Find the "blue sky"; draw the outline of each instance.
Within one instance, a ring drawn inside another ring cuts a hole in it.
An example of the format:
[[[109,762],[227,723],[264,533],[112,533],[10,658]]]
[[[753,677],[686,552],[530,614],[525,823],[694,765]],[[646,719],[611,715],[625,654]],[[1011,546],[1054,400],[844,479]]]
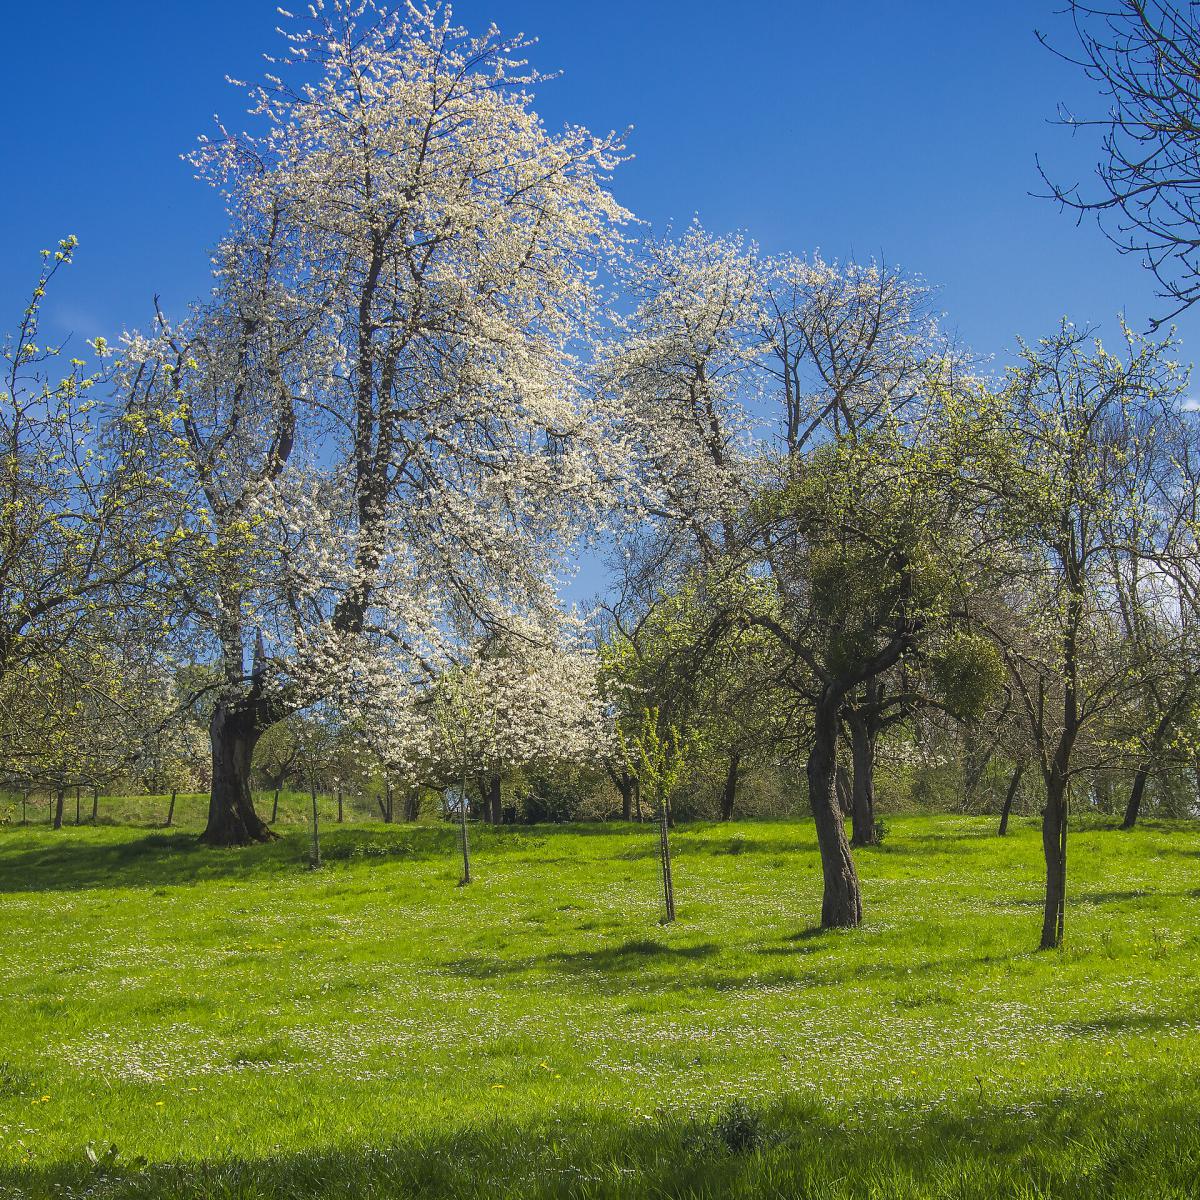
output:
[[[621,170],[614,185],[624,203],[657,225],[698,215],[714,230],[745,229],[769,249],[822,250],[827,256],[882,255],[936,283],[949,323],[980,353],[1002,356],[1018,332],[1034,337],[1064,316],[1107,324],[1121,308],[1139,325],[1154,308],[1152,283],[1133,258],[1119,256],[1092,224],[1081,227],[1029,192],[1038,190],[1035,152],[1072,180],[1089,171],[1093,148],[1049,122],[1058,99],[1095,107],[1089,86],[1037,44],[1033,29],[1062,30],[1059,0],[1016,0],[1007,3],[744,0],[738,5],[689,0],[579,2],[543,0],[466,0],[455,7],[460,21],[538,35],[536,65],[565,73],[544,89],[540,107],[551,124],[573,119],[597,128],[634,126],[629,145],[636,158]],[[223,76],[252,77],[275,40],[276,8],[259,0],[207,0],[202,4],[138,0],[104,4],[44,0],[5,6],[9,53],[0,83],[6,119],[0,125],[7,183],[0,191],[0,308],[10,326],[35,268],[37,249],[72,231],[82,239],[77,265],[52,303],[54,332],[91,335],[145,322],[156,291],[174,308],[207,287],[207,250],[222,229],[219,204],[178,158],[218,114],[236,121],[242,99]],[[1200,316],[1179,321],[1188,360]]]
[[[977,352],[1004,360],[1017,333],[1036,338],[1064,315],[1111,331],[1119,309],[1139,328],[1156,309],[1151,279],[1134,258],[1120,256],[1091,223],[1081,226],[1030,193],[1040,190],[1035,153],[1067,180],[1085,177],[1094,163],[1095,147],[1051,123],[1059,100],[1091,112],[1099,105],[1087,82],[1037,44],[1034,28],[1066,37],[1059,0],[908,0],[745,0],[730,4],[692,0],[465,0],[454,7],[460,22],[539,36],[532,61],[564,76],[545,87],[538,107],[551,125],[573,120],[601,130],[631,126],[629,161],[613,184],[621,201],[658,227],[698,215],[712,230],[744,229],[769,250],[821,251],[827,256],[883,256],[937,284],[948,324]],[[155,292],[175,311],[207,288],[208,250],[223,229],[219,202],[179,158],[218,114],[235,124],[244,100],[223,76],[254,77],[277,40],[275,6],[258,0],[122,0],[118,3],[14,2],[5,6],[9,52],[0,81],[5,118],[0,125],[6,184],[0,191],[0,310],[7,328],[19,314],[42,247],[71,232],[82,239],[77,263],[51,302],[47,331],[89,336],[147,322]],[[1179,319],[1185,362],[1200,343],[1200,313]]]

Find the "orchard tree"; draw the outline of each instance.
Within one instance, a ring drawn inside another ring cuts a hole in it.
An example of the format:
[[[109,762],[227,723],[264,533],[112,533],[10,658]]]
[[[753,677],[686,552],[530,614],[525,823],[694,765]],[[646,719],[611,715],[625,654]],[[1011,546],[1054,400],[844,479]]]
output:
[[[663,923],[672,923],[676,916],[672,865],[669,835],[669,814],[670,798],[683,773],[686,759],[678,730],[672,725],[663,723],[658,708],[644,708],[638,723],[629,732],[618,731],[622,751],[630,769],[641,781],[653,806],[658,824],[661,878],[664,912]]]
[[[170,426],[169,413],[130,414],[114,401],[106,377],[107,348],[102,338],[93,343],[95,371],[80,357],[67,358],[63,346],[46,341],[41,329],[44,300],[63,268],[72,263],[77,243],[73,236],[42,252],[43,266],[16,331],[0,343],[0,639],[0,686],[12,675],[17,688],[37,687],[37,675],[44,670],[50,690],[96,651],[96,625],[119,615],[125,626],[148,608],[155,622],[152,576],[176,541],[166,480],[147,471],[147,443],[152,433]]]
[[[1010,372],[1007,400],[1015,466],[1005,485],[1008,540],[1013,547],[1007,628],[993,629],[1022,712],[1046,794],[1042,831],[1046,884],[1041,949],[1055,948],[1063,941],[1070,797],[1077,780],[1106,753],[1105,732],[1113,712],[1139,694],[1158,665],[1147,664],[1121,636],[1119,597],[1126,582],[1156,560],[1164,481],[1160,470],[1171,465],[1162,443],[1175,420],[1185,378],[1170,357],[1170,342],[1152,343],[1126,330],[1121,355],[1109,353],[1085,331],[1064,323],[1055,334],[1022,349],[1022,362]]]
[[[187,636],[213,649],[224,682],[212,716],[213,782],[205,842],[235,844],[271,837],[251,802],[249,782],[253,749],[266,728],[320,697],[333,697],[354,721],[356,703],[410,705],[454,658],[454,647],[554,607],[553,569],[605,492],[608,445],[582,402],[575,352],[596,306],[592,264],[617,246],[615,228],[626,216],[604,187],[621,154],[618,142],[573,126],[551,134],[531,107],[539,77],[518,58],[526,43],[466,34],[442,8],[387,9],[337,0],[317,11],[316,28],[291,34],[274,78],[250,90],[253,132],[220,135],[192,156],[198,170],[227,195],[232,229],[218,250],[216,294],[189,319],[128,346],[128,383],[147,411],[178,410],[182,416],[163,449],[205,544],[176,591],[185,603]],[[249,671],[245,661],[260,630],[266,651]]]
[[[629,726],[637,722],[646,708],[658,710],[661,720],[679,729],[689,748],[688,760],[692,768],[710,766],[722,775],[717,811],[722,820],[732,820],[742,772],[761,754],[790,737],[789,717],[795,715],[786,695],[774,682],[778,664],[772,662],[773,640],[759,628],[727,628],[699,573],[684,577],[671,593],[626,586],[609,609],[607,634],[600,649],[605,673],[612,682],[610,694],[620,714],[619,723]],[[617,781],[629,806],[628,787],[638,779],[622,755]]]
[[[851,696],[911,654],[921,640],[950,619],[980,542],[976,491],[969,475],[990,455],[988,397],[965,374],[962,356],[936,332],[923,287],[893,268],[785,257],[763,262],[752,247],[692,229],[678,247],[649,257],[640,296],[616,343],[601,360],[600,377],[621,417],[648,497],[647,511],[662,527],[659,584],[667,592],[691,572],[703,573],[713,619],[709,647],[736,629],[755,628],[773,639],[781,663],[776,682],[791,698],[791,710],[811,713],[804,753],[824,875],[823,925],[858,925],[862,898],[835,792],[838,742],[844,708]]]

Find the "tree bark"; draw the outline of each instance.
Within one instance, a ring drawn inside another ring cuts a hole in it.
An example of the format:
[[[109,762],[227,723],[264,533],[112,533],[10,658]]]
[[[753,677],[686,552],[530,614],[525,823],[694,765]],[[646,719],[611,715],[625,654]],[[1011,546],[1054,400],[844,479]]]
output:
[[[75,787],[76,811],[75,825],[78,826],[81,824],[81,789],[78,783]]]
[[[1140,767],[1135,775],[1128,801],[1120,828],[1124,830],[1130,830],[1134,828],[1138,819],[1149,772],[1145,767]]]
[[[229,705],[218,702],[210,722],[210,735],[212,750],[212,781],[207,825],[199,840],[212,846],[237,846],[274,840],[275,835],[254,810],[250,786],[250,770],[255,746],[270,722],[262,719],[255,706]]]
[[[502,799],[501,776],[497,773],[490,777],[485,806],[489,813],[489,819],[492,824],[499,826],[502,822]]]
[[[735,805],[741,755],[740,751],[731,751],[729,758],[729,764],[724,788],[721,800],[720,816],[722,821],[728,821],[732,819]]]
[[[1052,770],[1048,781],[1046,806],[1044,811],[1042,832],[1046,871],[1046,889],[1043,926],[1040,949],[1054,949],[1061,945],[1064,936],[1067,832],[1068,822],[1066,780],[1058,770]]]
[[[173,818],[176,804],[177,790],[173,789],[171,794],[168,812],[165,824],[169,829],[173,824]]]
[[[337,819],[338,823],[344,823],[343,800],[343,785],[340,777],[337,781]]]
[[[825,689],[817,700],[814,716],[813,743],[807,762],[807,774],[810,804],[814,818],[823,874],[823,896],[821,922],[823,928],[855,927],[862,922],[862,907],[860,886],[845,832],[844,821],[836,794],[837,752],[841,698]]]
[[[421,791],[420,787],[415,787],[406,793],[404,803],[404,819],[407,823],[416,821],[419,815]]]
[[[998,831],[998,836],[1006,836],[1008,828],[1009,819],[1012,807],[1019,789],[1020,783],[1027,764],[1019,763],[1013,772],[1005,798],[1002,806]]]
[[[640,780],[634,779],[633,784],[633,788],[636,811],[636,818],[639,824],[643,822],[643,815],[641,801],[641,797]]]
[[[627,767],[622,767],[619,775],[609,764],[606,768],[611,779],[617,788],[621,797],[621,819],[626,822],[630,822],[633,817],[633,779]]]
[[[851,732],[853,774],[851,806],[852,828],[851,846],[878,845],[878,834],[875,823],[874,767],[877,734],[866,715],[859,713],[851,716],[848,722]]]
[[[91,821],[94,825],[98,820],[99,790],[98,787],[93,787],[93,799],[91,817]]]
[[[844,764],[838,763],[835,768],[835,795],[839,809],[843,817],[848,817],[852,814],[853,799],[852,795],[853,789],[849,773]]]
[[[273,824],[277,821],[280,790],[277,786],[274,790],[272,808],[272,812],[269,824]]]
[[[56,786],[52,824],[53,829],[60,830],[63,825],[64,799],[64,788],[62,784]]]

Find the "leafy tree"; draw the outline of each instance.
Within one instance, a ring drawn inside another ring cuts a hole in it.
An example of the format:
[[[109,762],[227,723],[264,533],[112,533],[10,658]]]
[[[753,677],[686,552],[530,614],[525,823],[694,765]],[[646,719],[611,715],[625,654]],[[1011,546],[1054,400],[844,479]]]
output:
[[[1112,712],[1147,685],[1146,665],[1119,635],[1118,583],[1154,560],[1158,494],[1154,483],[1163,437],[1172,424],[1184,378],[1169,357],[1170,343],[1151,343],[1127,331],[1122,356],[1111,354],[1085,332],[1065,324],[1053,335],[1023,349],[1023,362],[1010,373],[1008,400],[1016,468],[1007,483],[1008,540],[1014,555],[1007,599],[1011,614],[1006,627],[993,629],[1022,712],[1046,794],[1042,833],[1047,878],[1041,948],[1058,947],[1064,932],[1069,803],[1073,786],[1105,753],[1105,727]]]

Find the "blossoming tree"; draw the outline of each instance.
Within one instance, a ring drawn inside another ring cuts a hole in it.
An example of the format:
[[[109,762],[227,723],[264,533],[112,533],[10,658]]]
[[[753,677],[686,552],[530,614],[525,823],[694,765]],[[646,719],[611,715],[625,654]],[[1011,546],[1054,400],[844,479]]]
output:
[[[250,91],[252,131],[203,142],[192,161],[227,197],[232,229],[217,252],[215,295],[188,318],[127,346],[128,381],[150,411],[175,406],[183,413],[164,455],[190,498],[193,527],[204,534],[202,552],[176,579],[188,630],[220,661],[224,685],[212,715],[213,781],[206,842],[233,845],[272,836],[250,803],[249,773],[254,744],[268,726],[318,697],[337,694],[354,720],[357,701],[404,703],[427,688],[458,645],[555,607],[553,571],[582,518],[604,492],[604,441],[581,400],[576,352],[595,306],[592,263],[618,246],[616,228],[626,215],[604,188],[620,144],[573,126],[549,133],[530,105],[539,76],[519,60],[523,43],[465,33],[444,10],[412,7],[397,15],[371,2],[317,5],[315,27],[289,35],[275,74]],[[245,662],[258,630],[265,648],[248,670]]]

